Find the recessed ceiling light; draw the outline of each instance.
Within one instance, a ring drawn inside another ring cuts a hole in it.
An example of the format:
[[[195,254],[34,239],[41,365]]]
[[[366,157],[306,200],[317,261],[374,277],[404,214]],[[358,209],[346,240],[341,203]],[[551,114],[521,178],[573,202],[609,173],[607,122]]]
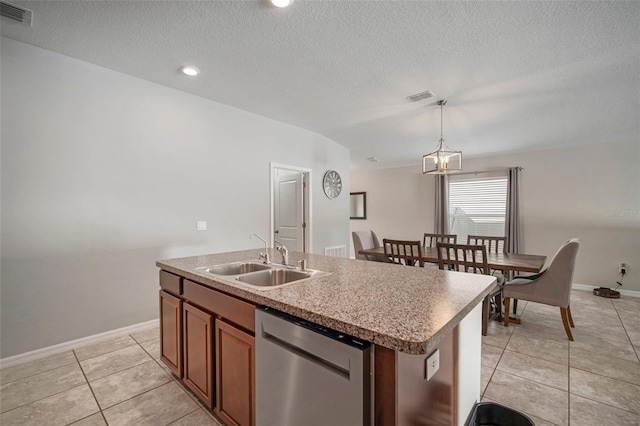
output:
[[[281,8],[287,7],[293,3],[293,0],[271,0],[271,3],[275,6]]]
[[[200,73],[199,69],[193,66],[185,65],[180,68],[180,71],[186,75],[191,76],[195,76],[199,74]]]

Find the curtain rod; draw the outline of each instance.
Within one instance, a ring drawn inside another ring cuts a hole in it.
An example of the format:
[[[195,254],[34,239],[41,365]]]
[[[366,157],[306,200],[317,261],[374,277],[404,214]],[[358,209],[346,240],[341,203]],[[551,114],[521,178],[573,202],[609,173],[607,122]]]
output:
[[[460,173],[453,173],[449,176],[467,175],[472,174],[476,175],[482,173],[488,173],[504,171],[508,171],[508,170],[513,167],[504,167],[506,168],[501,168],[489,170],[481,171],[464,172]],[[520,170],[524,170],[524,168],[520,166],[514,166]]]

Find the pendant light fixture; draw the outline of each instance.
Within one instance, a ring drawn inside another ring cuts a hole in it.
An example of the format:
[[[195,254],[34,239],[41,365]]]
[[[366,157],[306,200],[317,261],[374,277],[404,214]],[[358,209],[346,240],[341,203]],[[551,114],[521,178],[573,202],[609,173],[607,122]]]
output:
[[[436,150],[429,154],[423,156],[422,161],[422,168],[423,174],[449,174],[461,171],[461,163],[462,155],[461,151],[455,151],[448,147],[445,142],[443,136],[443,106],[448,102],[444,99],[436,102],[441,108],[441,136]]]

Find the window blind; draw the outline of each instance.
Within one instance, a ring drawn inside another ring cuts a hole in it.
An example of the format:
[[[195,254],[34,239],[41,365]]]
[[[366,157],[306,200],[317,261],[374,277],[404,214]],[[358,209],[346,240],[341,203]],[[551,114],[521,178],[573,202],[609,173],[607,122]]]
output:
[[[449,229],[452,234],[457,234],[459,243],[466,243],[468,235],[504,236],[505,215],[507,191],[507,177],[491,177],[487,178],[476,178],[449,182]]]

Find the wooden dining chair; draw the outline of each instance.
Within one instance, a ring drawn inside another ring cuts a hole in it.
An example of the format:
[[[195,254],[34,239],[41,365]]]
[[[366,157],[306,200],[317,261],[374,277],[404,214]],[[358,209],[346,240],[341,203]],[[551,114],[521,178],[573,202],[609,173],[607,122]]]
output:
[[[437,243],[438,264],[440,269],[479,274],[491,275],[487,260],[487,250],[485,245],[472,245],[441,243]],[[487,335],[489,315],[490,313],[491,300],[495,298],[495,306],[496,312],[500,312],[502,305],[502,283],[498,281],[498,287],[483,299],[482,312],[482,335]]]
[[[387,258],[389,263],[402,264],[402,265],[413,266],[418,265],[424,268],[424,261],[423,248],[420,241],[394,240],[384,238],[383,241],[385,256]]]
[[[507,244],[506,237],[487,236],[473,235],[468,235],[467,240],[467,244],[472,245],[486,245],[488,253],[506,253],[507,249]]]
[[[448,243],[453,244],[457,243],[457,234],[438,234],[424,233],[423,242],[423,248],[431,247],[435,247],[438,242]]]
[[[467,244],[474,245],[486,245],[488,253],[507,253],[507,238],[505,237],[475,235],[468,235],[467,240]],[[501,279],[503,282],[511,278],[512,275],[506,274],[504,270],[493,270],[491,275],[497,275],[497,273],[501,274]],[[513,313],[517,314],[517,299],[514,299],[513,308]]]

